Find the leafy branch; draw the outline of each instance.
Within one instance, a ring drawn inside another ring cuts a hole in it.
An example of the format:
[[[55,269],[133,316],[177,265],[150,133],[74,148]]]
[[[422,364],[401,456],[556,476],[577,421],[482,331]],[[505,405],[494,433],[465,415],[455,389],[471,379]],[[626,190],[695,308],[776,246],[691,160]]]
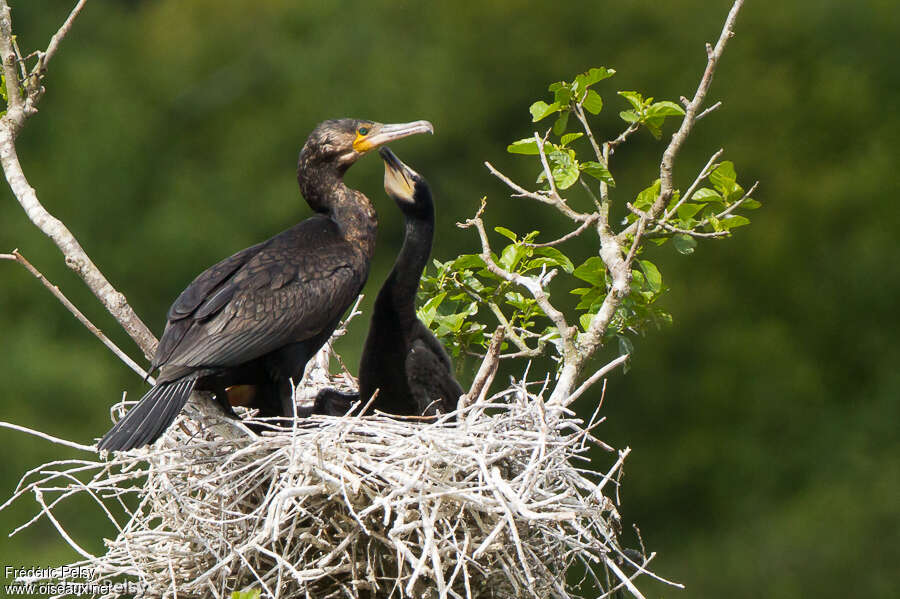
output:
[[[511,197],[529,200],[551,207],[574,224],[569,233],[549,241],[538,242],[538,230],[521,235],[499,225],[493,229],[507,241],[498,254],[492,246],[484,218],[486,199],[474,217],[458,225],[476,230],[481,250],[446,262],[434,261],[435,271],[426,273],[420,295],[424,305],[418,314],[456,354],[477,354],[489,345],[491,328],[481,319],[488,314],[505,337],[503,351],[487,354],[487,360],[545,355],[547,348],[558,363],[557,381],[549,401],[568,404],[633,352],[632,336],[671,322],[671,317],[656,302],[667,289],[658,266],[643,256],[647,243],[662,245],[669,241],[679,254],[692,254],[699,240],[728,238],[733,230],[750,223],[745,213],[761,205],[751,197],[757,184],[744,191],[732,161],[720,161],[724,150],[716,150],[683,193],[674,185],[674,167],[678,154],[697,121],[721,106],[721,102],[701,110],[743,1],[736,0],[714,47],[707,43],[707,65],[691,100],[656,100],[637,91],[617,91],[628,106],[618,114],[626,126],[605,140],[591,122],[604,109],[603,84],[616,74],[614,68],[598,67],[548,86],[553,99],[535,101],[529,108],[534,123],[555,117],[551,128],[511,143],[507,152],[535,159],[538,170],[533,188],[516,182],[488,162],[486,168],[511,190]],[[642,128],[659,140],[668,121],[680,117],[679,126],[664,149],[659,164],[659,176],[632,200],[616,197],[611,161],[616,149]],[[558,247],[591,230],[596,234],[596,253],[573,260]],[[555,279],[579,300],[575,308],[577,324],[552,300],[549,285]],[[577,385],[589,361],[599,349],[618,343],[619,356]],[[574,209],[573,194],[580,189],[587,195],[591,211]],[[613,210],[626,213],[620,225],[613,221]]]

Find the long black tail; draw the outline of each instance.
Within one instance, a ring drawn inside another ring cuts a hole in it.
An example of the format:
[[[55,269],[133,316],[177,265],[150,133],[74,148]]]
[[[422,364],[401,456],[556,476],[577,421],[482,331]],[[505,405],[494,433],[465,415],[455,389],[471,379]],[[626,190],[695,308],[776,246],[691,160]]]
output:
[[[111,451],[128,450],[151,443],[158,439],[175,419],[185,404],[197,381],[197,375],[190,376],[158,384],[148,391],[134,407],[108,431],[98,444],[98,449]]]

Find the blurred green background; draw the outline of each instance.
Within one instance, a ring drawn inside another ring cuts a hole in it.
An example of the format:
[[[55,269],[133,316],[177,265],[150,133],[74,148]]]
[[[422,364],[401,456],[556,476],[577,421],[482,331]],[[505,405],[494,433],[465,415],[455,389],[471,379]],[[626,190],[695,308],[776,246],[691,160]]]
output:
[[[897,150],[900,140],[900,9],[894,1],[748,1],[709,95],[724,107],[699,123],[676,167],[676,181],[683,189],[712,152],[723,145],[746,188],[756,178],[763,207],[730,241],[701,244],[694,256],[676,255],[670,244],[649,252],[672,290],[662,301],[675,317],[674,327],[637,340],[632,369],[610,379],[600,436],[617,447],[632,447],[621,492],[623,518],[639,525],[658,573],[687,584],[685,591],[644,582],[647,597],[897,597],[900,554],[900,376],[895,297],[900,293]],[[20,162],[46,207],[70,226],[89,254],[158,335],[170,301],[204,267],[309,215],[295,185],[295,157],[308,132],[321,119],[352,116],[392,122],[429,118],[437,134],[395,143],[396,152],[430,180],[438,202],[439,231],[433,255],[441,260],[475,249],[473,233],[455,228],[488,195],[488,221],[522,231],[540,228],[547,239],[566,231],[554,211],[520,207],[482,165],[486,159],[520,182],[535,176],[529,161],[506,154],[505,145],[534,131],[527,108],[551,83],[598,65],[616,67],[618,74],[599,88],[607,105],[599,129],[605,137],[618,133],[615,113],[627,107],[614,91],[635,89],[663,100],[692,94],[705,63],[704,42],[715,40],[730,4],[724,1],[528,2],[326,2],[207,0],[91,0],[49,69],[45,99],[19,139]],[[88,444],[109,426],[108,408],[126,390],[133,398],[145,388],[23,269],[0,262],[0,419]],[[4,185],[0,206],[0,252],[18,248],[98,324],[137,359],[139,353],[63,263],[56,248],[36,231]],[[0,515],[0,565],[50,566],[76,557],[45,522],[7,540],[4,535],[36,512],[28,496]],[[379,247],[368,290],[371,297],[391,264],[402,234],[394,205],[383,195],[381,161],[368,156],[350,171],[346,180],[372,197],[380,214]],[[21,473],[47,460],[81,456],[20,433],[1,429],[0,496],[9,497]],[[23,52],[43,47],[75,2],[58,0],[12,0],[14,27]],[[613,168],[622,202],[652,181],[663,145],[643,132],[617,155]],[[73,501],[59,515],[84,548],[97,552],[109,531],[93,504]],[[357,325],[339,349],[355,365],[366,326]],[[568,254],[585,258],[592,249],[574,242]],[[578,405],[587,416],[597,394]]]

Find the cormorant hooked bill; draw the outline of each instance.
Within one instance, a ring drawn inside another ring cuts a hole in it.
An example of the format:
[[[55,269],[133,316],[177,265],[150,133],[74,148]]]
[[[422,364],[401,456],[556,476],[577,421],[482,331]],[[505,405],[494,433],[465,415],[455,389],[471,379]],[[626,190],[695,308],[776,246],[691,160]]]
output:
[[[385,147],[379,151],[385,163],[385,190],[400,208],[405,220],[404,242],[393,267],[376,298],[368,334],[361,359],[359,375],[360,395],[365,402],[378,390],[372,409],[399,415],[429,415],[454,411],[463,390],[453,376],[450,358],[432,333],[416,316],[415,299],[420,280],[431,251],[434,231],[434,206],[430,189],[425,180]],[[338,415],[344,413],[350,402],[360,397],[355,394],[326,389],[318,395],[314,412]]]
[[[364,120],[344,119],[321,122],[310,134],[299,156],[297,178],[304,199],[317,214],[268,240],[241,251],[204,271],[183,291],[168,311],[167,322],[150,369],[160,369],[155,385],[98,443],[99,450],[127,450],[156,441],[178,415],[193,390],[212,391],[223,408],[233,415],[225,388],[237,385],[255,385],[254,404],[264,416],[293,415],[291,377],[297,382],[309,358],[325,343],[365,282],[374,250],[377,219],[368,197],[346,186],[342,178],[347,169],[363,155],[384,144],[417,133],[434,132],[428,121],[386,125]]]

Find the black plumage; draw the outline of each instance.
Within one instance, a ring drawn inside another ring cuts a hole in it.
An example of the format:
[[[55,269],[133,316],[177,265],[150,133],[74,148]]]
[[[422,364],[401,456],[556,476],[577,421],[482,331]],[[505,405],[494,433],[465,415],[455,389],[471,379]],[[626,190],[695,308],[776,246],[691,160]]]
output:
[[[313,130],[302,149],[298,163],[298,182],[305,200],[317,214],[266,241],[239,252],[204,271],[181,293],[168,312],[166,327],[150,369],[160,369],[155,385],[97,444],[100,450],[125,450],[153,442],[169,427],[193,390],[213,391],[218,402],[231,414],[227,388],[252,385],[250,404],[266,416],[292,416],[291,380],[298,381],[309,358],[322,346],[365,283],[375,243],[376,213],[365,195],[344,185],[343,173],[361,156],[387,142],[413,134],[432,131],[431,124],[424,121],[397,125],[383,125],[369,121],[345,119],[322,122]]]
[[[416,316],[415,299],[420,279],[430,255],[434,233],[434,206],[430,188],[422,177],[402,162],[386,147],[379,150],[385,162],[385,190],[399,207],[405,218],[404,242],[393,267],[376,298],[368,334],[361,359],[359,375],[360,395],[342,393],[331,390],[322,391],[317,398],[315,412],[337,414],[360,396],[366,401],[378,390],[371,409],[398,415],[431,415],[453,411],[463,390],[453,376],[450,358],[432,333]]]

